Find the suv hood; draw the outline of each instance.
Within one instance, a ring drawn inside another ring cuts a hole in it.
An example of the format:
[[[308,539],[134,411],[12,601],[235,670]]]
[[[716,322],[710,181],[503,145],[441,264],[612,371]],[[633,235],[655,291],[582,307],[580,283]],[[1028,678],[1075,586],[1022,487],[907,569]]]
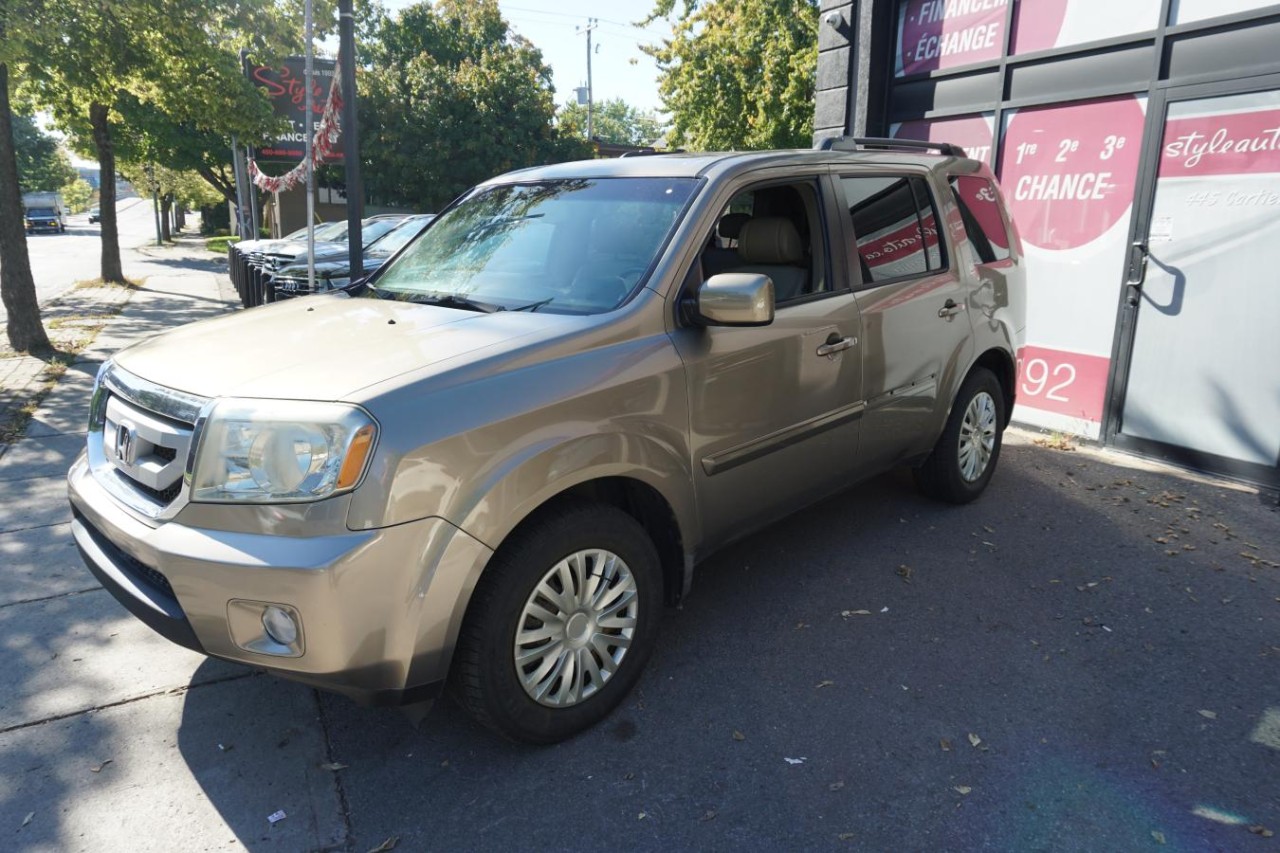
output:
[[[122,368],[154,383],[206,397],[237,396],[282,399],[341,400],[365,387],[441,362],[486,350],[498,352],[525,337],[559,329],[571,317],[520,312],[478,313],[464,310],[337,294],[288,301],[191,324],[165,333],[120,351],[113,360]]]

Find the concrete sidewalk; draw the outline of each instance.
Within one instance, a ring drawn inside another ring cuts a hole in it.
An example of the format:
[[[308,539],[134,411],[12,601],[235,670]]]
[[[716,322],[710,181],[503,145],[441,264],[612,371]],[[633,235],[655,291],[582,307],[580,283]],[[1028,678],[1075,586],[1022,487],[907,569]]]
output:
[[[84,443],[92,381],[101,362],[122,346],[172,327],[233,310],[237,302],[222,260],[205,251],[202,241],[183,237],[176,246],[125,252],[126,275],[144,286],[74,288],[45,311],[45,321],[61,346],[92,341],[50,371],[49,361],[31,357],[0,358],[0,416],[43,392],[20,437],[0,447],[0,634],[6,651],[0,666],[0,838],[12,834],[0,847],[25,850],[200,850],[254,843],[255,834],[282,850],[312,849],[342,840],[341,815],[331,773],[318,768],[326,754],[312,691],[273,684],[244,668],[217,664],[163,640],[126,612],[84,568],[70,536],[64,474]],[[283,711],[299,725],[289,732],[255,724],[269,706],[273,719]],[[210,783],[228,791],[216,809],[202,793]],[[196,706],[188,706],[183,696],[194,689],[208,692]],[[281,807],[291,816],[273,827],[265,818]],[[274,759],[264,766],[255,760],[267,754]],[[45,393],[49,376],[57,382]]]

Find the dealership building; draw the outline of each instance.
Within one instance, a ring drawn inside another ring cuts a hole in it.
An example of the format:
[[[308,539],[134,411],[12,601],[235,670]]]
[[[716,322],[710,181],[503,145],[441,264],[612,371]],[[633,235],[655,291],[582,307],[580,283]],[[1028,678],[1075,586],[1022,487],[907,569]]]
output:
[[[1108,445],[1277,488],[1280,482],[1280,4],[1233,0],[822,0],[815,135],[887,136],[951,142],[989,163],[999,177],[1022,239],[1028,274],[1027,340],[1019,361],[1017,422],[1087,436]]]

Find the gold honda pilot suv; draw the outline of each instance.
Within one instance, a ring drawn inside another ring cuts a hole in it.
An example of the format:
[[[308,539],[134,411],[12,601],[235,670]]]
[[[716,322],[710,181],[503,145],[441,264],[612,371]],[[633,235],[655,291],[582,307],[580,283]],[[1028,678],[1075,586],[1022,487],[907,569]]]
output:
[[[189,325],[124,349],[100,370],[86,447],[68,473],[74,537],[91,572],[136,616],[179,645],[378,704],[427,703],[446,686],[475,717],[506,736],[532,742],[556,742],[601,720],[635,685],[655,644],[662,607],[688,594],[696,565],[719,547],[892,465],[910,465],[925,493],[958,504],[978,497],[993,474],[1014,400],[1016,355],[1025,331],[1022,248],[990,170],[954,146],[840,138],[812,151],[654,155],[561,164],[512,172],[468,191],[369,279],[335,291]]]

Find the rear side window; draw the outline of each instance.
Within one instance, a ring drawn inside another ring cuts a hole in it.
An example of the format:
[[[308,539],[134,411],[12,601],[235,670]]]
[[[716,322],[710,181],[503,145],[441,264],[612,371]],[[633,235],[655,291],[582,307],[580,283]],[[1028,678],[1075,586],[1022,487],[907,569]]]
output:
[[[919,177],[899,176],[861,176],[840,178],[853,224],[863,282],[877,283],[909,277],[918,277],[944,269],[946,264],[939,238],[936,213],[925,181]]]
[[[1007,259],[1010,255],[1008,233],[999,208],[996,189],[989,179],[975,176],[953,176],[950,180],[952,191],[963,221],[968,241],[973,250],[978,263],[985,264]]]

